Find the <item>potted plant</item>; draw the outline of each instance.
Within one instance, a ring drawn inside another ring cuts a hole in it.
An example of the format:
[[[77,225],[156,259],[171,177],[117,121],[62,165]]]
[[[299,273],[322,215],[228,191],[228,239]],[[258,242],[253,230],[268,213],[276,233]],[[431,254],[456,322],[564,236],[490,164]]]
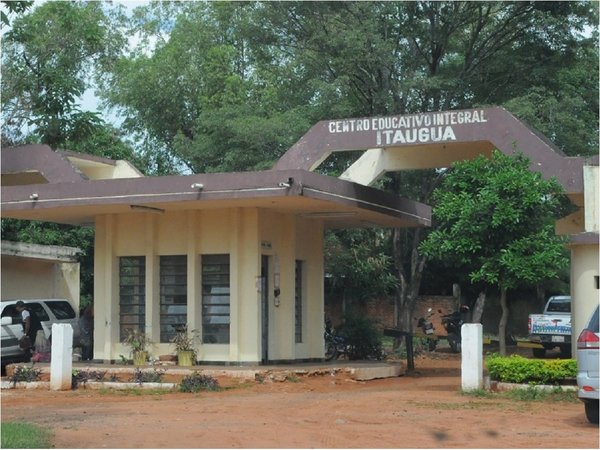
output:
[[[192,366],[196,359],[197,354],[194,346],[195,342],[198,338],[198,331],[196,330],[188,331],[187,325],[182,325],[177,328],[177,332],[171,341],[175,347],[178,363],[181,366]]]
[[[133,362],[137,366],[144,365],[148,359],[148,352],[147,347],[151,345],[152,341],[146,335],[143,331],[128,329],[127,334],[123,341],[123,344],[129,347]]]

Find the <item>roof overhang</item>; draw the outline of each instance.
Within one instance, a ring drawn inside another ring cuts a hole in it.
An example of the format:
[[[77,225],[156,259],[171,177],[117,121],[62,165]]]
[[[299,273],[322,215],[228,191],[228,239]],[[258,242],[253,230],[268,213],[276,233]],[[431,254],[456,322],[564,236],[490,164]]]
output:
[[[323,220],[327,228],[430,226],[431,220],[431,210],[429,206],[358,184],[301,170],[273,170],[260,172],[225,173],[100,180],[85,180],[43,184],[8,186],[2,188],[1,197],[2,217],[46,221],[80,225],[93,223],[96,216],[108,214],[134,214],[153,212],[161,214],[171,211],[242,207],[263,208],[296,215],[306,218]]]

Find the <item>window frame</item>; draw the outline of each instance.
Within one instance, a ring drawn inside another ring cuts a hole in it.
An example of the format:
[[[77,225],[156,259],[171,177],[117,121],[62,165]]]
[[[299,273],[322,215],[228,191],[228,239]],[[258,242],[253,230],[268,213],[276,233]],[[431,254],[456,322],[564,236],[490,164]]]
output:
[[[146,306],[146,257],[142,255],[119,256],[119,329],[120,341],[123,341],[127,335],[127,330],[145,332]],[[123,277],[138,278],[138,283],[133,283],[123,284]],[[124,274],[123,269],[133,267],[137,268],[137,274]],[[137,312],[128,312],[124,313],[124,307],[137,307]],[[123,322],[123,317],[137,317],[137,320]],[[138,301],[127,303],[123,302],[126,296]],[[123,289],[127,287],[133,287],[133,293],[125,293]],[[137,261],[137,264],[133,264],[124,266],[123,262],[128,261]]]
[[[231,341],[230,335],[231,331],[231,261],[230,254],[203,254],[201,257],[201,293],[202,299],[201,303],[202,313],[202,342],[205,344],[224,344],[229,345]],[[219,320],[213,322],[211,319]]]
[[[187,296],[188,279],[187,266],[187,255],[159,255],[159,315],[160,343],[166,343],[171,342],[178,330],[187,325],[188,319]],[[168,312],[172,310],[175,312]]]

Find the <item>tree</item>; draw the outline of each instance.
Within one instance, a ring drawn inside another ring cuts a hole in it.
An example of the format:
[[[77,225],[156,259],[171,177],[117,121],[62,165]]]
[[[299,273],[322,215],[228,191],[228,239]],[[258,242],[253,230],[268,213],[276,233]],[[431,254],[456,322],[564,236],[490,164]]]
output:
[[[460,267],[468,269],[471,282],[482,282],[499,287],[502,313],[499,323],[500,354],[506,354],[505,338],[509,311],[507,297],[508,290],[523,284],[533,285],[543,279],[555,277],[568,263],[564,248],[565,239],[554,234],[554,222],[563,211],[562,187],[554,180],[544,180],[540,173],[528,171],[529,161],[523,155],[507,156],[498,151],[494,151],[490,160],[482,156],[470,161],[456,163],[444,178],[439,188],[435,190],[433,215],[436,228],[421,245],[421,251],[429,257],[444,261],[450,267]]]
[[[3,99],[2,118],[3,144],[27,141],[34,141],[47,144],[54,148],[64,145],[68,141],[77,141],[91,135],[103,122],[96,112],[82,111],[79,105],[80,98],[90,85],[92,67],[110,56],[113,51],[124,43],[111,32],[111,28],[99,2],[48,2],[39,6],[29,13],[16,19],[2,41],[2,95]]]
[[[9,14],[21,14],[25,12],[29,8],[33,5],[33,1],[19,0],[2,0],[1,4],[3,8],[6,8],[6,12],[1,10],[0,15],[0,20],[4,26],[8,26],[10,23]]]
[[[364,300],[388,295],[393,292],[397,285],[398,281],[393,272],[393,261],[385,234],[381,229],[359,229],[346,232],[333,231],[326,234],[325,245],[325,272],[330,281],[329,285],[331,289],[342,296],[344,313],[346,310],[347,301]]]

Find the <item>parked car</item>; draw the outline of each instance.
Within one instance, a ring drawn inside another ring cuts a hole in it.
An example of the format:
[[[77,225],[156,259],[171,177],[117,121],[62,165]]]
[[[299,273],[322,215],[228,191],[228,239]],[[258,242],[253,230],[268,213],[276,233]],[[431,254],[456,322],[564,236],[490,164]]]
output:
[[[569,357],[571,356],[571,296],[551,296],[547,302],[542,314],[530,314],[528,320],[529,340],[534,343],[540,344],[543,348],[533,348],[533,356],[539,358],[544,357],[546,351],[558,347],[563,355]]]
[[[599,377],[600,355],[599,309],[597,305],[585,328],[580,334],[577,341],[577,361],[578,371],[577,375],[578,393],[578,398],[584,402],[586,416],[589,422],[599,424]]]
[[[46,338],[50,338],[53,323],[66,323],[71,325],[73,329],[73,342],[75,346],[80,344],[80,332],[78,314],[66,299],[22,299],[28,308],[37,315],[41,322]],[[23,328],[21,316],[17,311],[15,305],[19,299],[1,301],[1,311],[0,315],[1,325],[1,363],[3,367],[6,363],[22,361],[26,358],[26,354],[19,346],[19,341],[23,335]]]

